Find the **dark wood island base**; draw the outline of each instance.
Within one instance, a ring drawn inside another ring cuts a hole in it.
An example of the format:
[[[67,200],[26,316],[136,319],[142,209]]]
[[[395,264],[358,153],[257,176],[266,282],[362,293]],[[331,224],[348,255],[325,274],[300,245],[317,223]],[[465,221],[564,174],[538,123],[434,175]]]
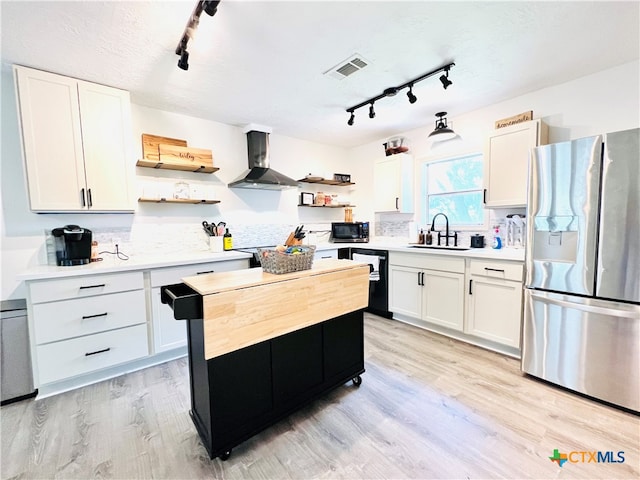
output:
[[[363,312],[368,300],[369,266],[350,260],[319,260],[312,270],[282,275],[267,274],[257,269],[233,272],[216,273],[183,279],[185,283],[162,287],[161,300],[172,307],[175,319],[187,319],[191,404],[190,415],[209,456],[226,460],[234,447],[326,393],[351,380],[359,387],[364,366]]]

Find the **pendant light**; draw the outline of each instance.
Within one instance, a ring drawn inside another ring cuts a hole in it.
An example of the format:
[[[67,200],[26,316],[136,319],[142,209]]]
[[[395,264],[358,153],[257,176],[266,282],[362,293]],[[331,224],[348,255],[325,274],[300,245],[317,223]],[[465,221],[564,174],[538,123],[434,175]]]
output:
[[[459,136],[447,126],[447,120],[446,118],[447,112],[439,112],[435,114],[438,118],[435,122],[435,127],[434,131],[429,134],[428,138],[430,141],[437,142],[451,140]]]

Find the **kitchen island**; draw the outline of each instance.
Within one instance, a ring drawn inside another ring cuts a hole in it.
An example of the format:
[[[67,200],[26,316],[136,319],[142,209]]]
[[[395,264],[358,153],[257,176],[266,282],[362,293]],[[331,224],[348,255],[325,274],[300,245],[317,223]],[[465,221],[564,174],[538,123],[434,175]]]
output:
[[[359,386],[364,368],[363,333],[363,309],[368,305],[369,265],[347,260],[323,259],[316,261],[312,269],[280,275],[269,274],[257,269],[217,273],[183,278],[184,283],[162,287],[162,302],[171,305],[177,320],[187,320],[191,400],[191,416],[203,443],[211,457],[228,458],[232,448],[306,404],[350,380]]]

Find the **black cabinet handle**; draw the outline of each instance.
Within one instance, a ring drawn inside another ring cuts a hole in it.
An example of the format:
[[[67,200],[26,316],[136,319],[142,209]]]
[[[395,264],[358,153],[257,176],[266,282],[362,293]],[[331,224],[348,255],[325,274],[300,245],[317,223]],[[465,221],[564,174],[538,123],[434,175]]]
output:
[[[90,187],[87,191],[88,205],[90,207],[92,207],[92,197],[91,190]]]
[[[470,279],[469,282],[469,295],[472,295],[472,281],[474,280]]]
[[[420,286],[422,285],[421,280],[421,273],[423,272],[418,272],[418,285]]]
[[[396,210],[399,210],[399,197],[396,197],[395,200],[395,206]]]
[[[103,283],[103,284],[92,285],[88,286],[83,286],[79,287],[80,290],[84,289],[99,288],[104,287],[107,285]]]
[[[207,274],[209,273],[213,273],[216,271],[212,270],[211,271],[207,271],[197,272],[197,275]]]
[[[487,189],[484,189],[483,192],[483,203],[485,204],[487,203],[486,200]]]
[[[489,268],[485,267],[484,270],[486,271],[490,271],[503,273],[506,272],[502,269],[497,269]]]
[[[98,354],[103,353],[110,351],[110,347],[108,347],[108,348],[92,352],[85,353],[85,356],[90,356]]]
[[[320,258],[325,259],[334,258],[331,256],[323,256]]]
[[[82,207],[84,207],[86,206],[85,195],[85,190],[83,187],[81,190],[81,197]]]
[[[104,313],[92,315],[84,316],[82,316],[83,321],[85,319],[89,319],[94,318],[106,316],[108,315],[108,312],[104,312]]]

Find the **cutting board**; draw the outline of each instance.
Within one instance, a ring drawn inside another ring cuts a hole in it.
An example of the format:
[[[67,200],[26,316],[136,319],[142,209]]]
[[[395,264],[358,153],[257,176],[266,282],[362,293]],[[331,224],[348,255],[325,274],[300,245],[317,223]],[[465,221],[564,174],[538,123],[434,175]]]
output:
[[[159,161],[160,157],[159,146],[161,144],[185,147],[187,146],[187,141],[185,140],[147,134],[142,134],[143,156],[144,159]]]
[[[192,147],[163,144],[159,144],[159,161],[164,164],[170,164],[175,169],[191,171],[210,172],[214,171],[212,150],[208,149],[201,149]]]

